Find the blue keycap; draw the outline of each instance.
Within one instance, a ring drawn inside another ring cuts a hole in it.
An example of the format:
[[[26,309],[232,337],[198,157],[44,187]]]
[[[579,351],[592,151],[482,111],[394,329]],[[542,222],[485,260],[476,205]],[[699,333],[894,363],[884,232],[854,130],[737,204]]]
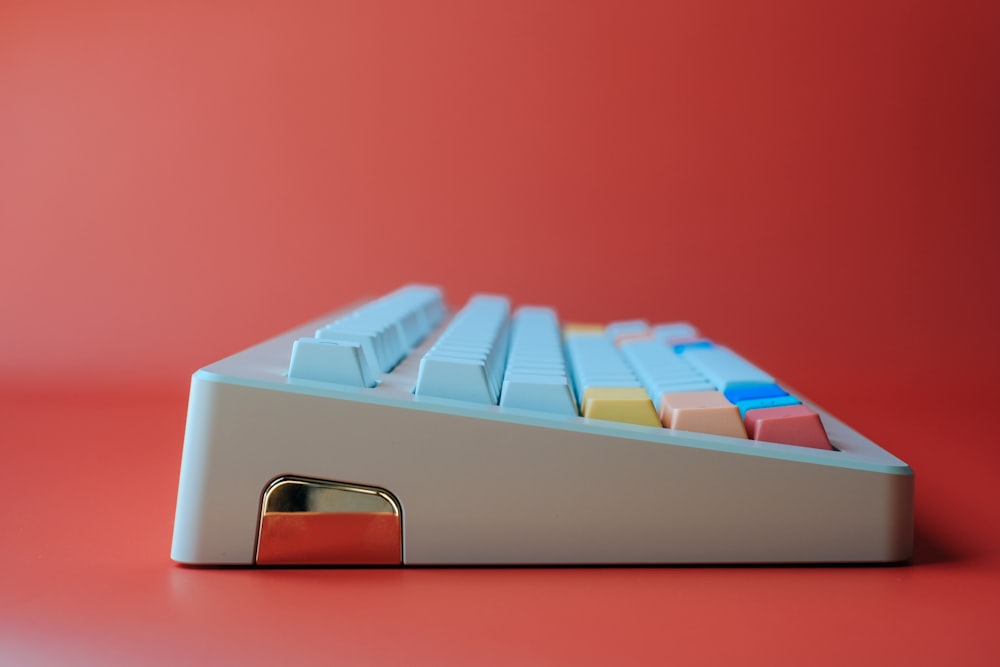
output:
[[[802,402],[789,394],[784,396],[778,396],[741,401],[736,404],[740,411],[741,418],[745,417],[746,412],[753,409],[793,405],[797,405]]]
[[[725,391],[724,394],[729,401],[735,404],[744,401],[766,398],[786,396],[789,394],[774,383],[767,385],[753,385],[735,386]]]
[[[699,340],[697,341],[679,343],[672,346],[675,353],[679,354],[689,349],[706,349],[716,347],[711,341],[705,340]]]
[[[349,385],[359,387],[375,387],[375,379],[370,373],[363,346],[356,342],[342,342],[324,341],[313,338],[303,338],[294,342],[289,370],[289,378],[320,381]]]

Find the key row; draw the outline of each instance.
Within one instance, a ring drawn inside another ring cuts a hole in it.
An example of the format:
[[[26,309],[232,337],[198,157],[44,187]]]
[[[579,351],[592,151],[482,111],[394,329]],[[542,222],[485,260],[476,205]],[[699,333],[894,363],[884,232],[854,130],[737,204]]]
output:
[[[776,384],[773,378],[726,348],[699,337],[691,325],[666,325],[653,329],[640,320],[608,325],[605,329],[568,328],[566,349],[600,349],[605,366],[613,364],[613,349],[626,362],[643,388],[641,394],[628,379],[618,384],[588,381],[586,376],[579,383],[578,392],[594,400],[581,400],[583,416],[649,425],[653,418],[665,427],[689,431],[830,449],[830,443],[818,415]]]
[[[319,329],[314,338],[302,338],[294,343],[289,369],[289,377],[367,387],[375,387],[377,374],[388,372],[397,364],[438,325],[445,316],[446,310],[441,292],[438,288],[419,285],[409,285],[368,303],[345,316]]]
[[[507,354],[509,327],[509,301],[504,297],[480,295],[474,297],[455,317],[434,345],[421,360],[414,394],[496,405],[499,399]]]
[[[640,319],[601,325],[567,325],[561,329],[556,314],[551,308],[521,307],[511,318],[509,300],[500,296],[476,295],[459,311],[420,361],[414,393],[419,397],[431,397],[606,420],[831,449],[819,416],[775,383],[773,378],[728,349],[700,336],[690,323],[672,323],[652,326]],[[295,341],[289,372],[289,377],[374,388],[379,373],[388,373],[443,320],[446,311],[438,289],[411,285],[364,306],[317,331],[315,338]]]
[[[509,353],[499,402],[501,406],[570,415],[578,414],[563,353],[558,320],[553,309],[527,306],[519,308],[512,321]]]

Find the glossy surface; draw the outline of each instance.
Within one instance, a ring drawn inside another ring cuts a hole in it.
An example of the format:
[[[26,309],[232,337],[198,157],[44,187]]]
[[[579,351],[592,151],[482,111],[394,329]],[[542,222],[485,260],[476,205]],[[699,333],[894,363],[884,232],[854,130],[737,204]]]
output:
[[[272,512],[262,517],[256,561],[257,565],[278,566],[314,565],[321,566],[402,566],[400,537],[402,528],[400,516],[390,513],[354,513]]]
[[[255,559],[257,565],[402,565],[402,524],[398,502],[383,489],[298,477],[283,477],[272,482],[263,493]]]

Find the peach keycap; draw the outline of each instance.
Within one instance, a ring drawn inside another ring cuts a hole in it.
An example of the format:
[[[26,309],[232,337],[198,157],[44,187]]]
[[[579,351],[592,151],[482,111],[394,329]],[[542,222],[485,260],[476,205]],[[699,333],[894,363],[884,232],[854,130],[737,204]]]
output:
[[[818,414],[804,405],[787,406],[753,409],[746,412],[744,420],[746,430],[750,437],[755,440],[810,447],[821,449],[833,449]]]
[[[632,342],[646,340],[655,340],[655,334],[650,331],[646,331],[642,332],[630,332],[619,334],[613,339],[616,346],[620,346],[626,342]]]
[[[747,435],[737,407],[727,400],[721,392],[714,391],[669,392],[662,395],[660,403],[660,419],[664,427],[746,439]]]
[[[645,390],[639,387],[591,387],[586,389],[581,404],[581,414],[585,417],[659,427],[661,425],[651,400]]]

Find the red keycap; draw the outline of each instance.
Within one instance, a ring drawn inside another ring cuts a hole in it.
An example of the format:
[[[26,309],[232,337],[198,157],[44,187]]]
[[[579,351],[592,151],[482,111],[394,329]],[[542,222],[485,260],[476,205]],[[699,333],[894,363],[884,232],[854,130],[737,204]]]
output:
[[[793,405],[749,410],[745,413],[744,422],[748,436],[755,440],[833,450],[818,414],[804,405]]]

